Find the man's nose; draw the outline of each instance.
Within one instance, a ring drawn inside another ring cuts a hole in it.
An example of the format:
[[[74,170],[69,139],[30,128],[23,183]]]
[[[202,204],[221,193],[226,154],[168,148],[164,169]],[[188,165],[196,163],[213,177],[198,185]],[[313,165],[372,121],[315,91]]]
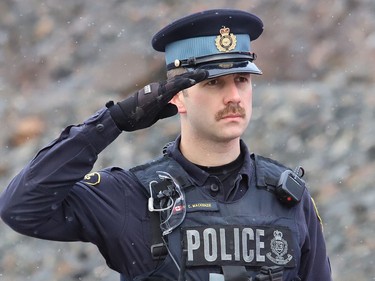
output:
[[[227,88],[225,92],[224,103],[226,104],[231,102],[232,103],[238,103],[241,101],[241,97],[240,92],[235,82],[231,82],[227,84]]]

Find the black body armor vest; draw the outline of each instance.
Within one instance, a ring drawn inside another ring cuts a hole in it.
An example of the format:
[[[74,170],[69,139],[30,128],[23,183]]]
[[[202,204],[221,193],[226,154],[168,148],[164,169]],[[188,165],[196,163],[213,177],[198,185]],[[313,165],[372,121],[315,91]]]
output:
[[[189,176],[175,160],[167,156],[162,157],[146,164],[130,169],[149,192],[149,182],[158,180],[157,171],[165,171],[180,181],[186,201],[185,203],[186,215],[182,223],[170,233],[164,237],[167,242],[168,253],[166,257],[156,269],[134,279],[135,280],[205,280],[296,280],[298,272],[302,244],[301,239],[304,235],[298,226],[297,213],[301,211],[301,204],[297,204],[291,207],[281,203],[275,193],[281,174],[288,169],[270,159],[255,155],[250,155],[255,165],[256,188],[249,188],[242,198],[233,202],[222,202],[215,199],[202,188],[195,187]],[[257,279],[264,268],[270,275],[274,269],[277,273],[282,269],[278,279]],[[156,233],[161,236],[159,229]]]

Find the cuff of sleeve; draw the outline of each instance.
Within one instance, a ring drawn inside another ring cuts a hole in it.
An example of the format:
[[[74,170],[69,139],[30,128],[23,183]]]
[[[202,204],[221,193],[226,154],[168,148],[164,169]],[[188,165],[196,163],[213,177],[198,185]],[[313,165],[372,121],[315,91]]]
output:
[[[84,122],[85,129],[84,132],[89,142],[96,151],[98,154],[103,150],[119,136],[122,132],[117,126],[113,120],[107,108],[103,108],[94,115]]]

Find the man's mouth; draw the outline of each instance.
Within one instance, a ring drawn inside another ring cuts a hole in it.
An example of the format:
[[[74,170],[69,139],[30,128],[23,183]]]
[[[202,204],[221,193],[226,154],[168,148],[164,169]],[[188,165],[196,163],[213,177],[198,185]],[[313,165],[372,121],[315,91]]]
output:
[[[236,118],[243,118],[244,116],[240,114],[235,114],[233,115],[232,113],[231,115],[227,115],[222,117],[221,119],[225,119]]]

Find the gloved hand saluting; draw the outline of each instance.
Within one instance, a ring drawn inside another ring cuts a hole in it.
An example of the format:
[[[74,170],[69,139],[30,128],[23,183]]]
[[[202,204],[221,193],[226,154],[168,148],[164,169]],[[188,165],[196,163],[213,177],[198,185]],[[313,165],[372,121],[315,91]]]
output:
[[[163,82],[157,83],[152,83],[146,86],[142,89],[136,92],[124,100],[115,104],[111,102],[107,104],[111,115],[117,125],[121,130],[128,131],[133,131],[149,127],[150,126],[160,119],[170,117],[178,113],[177,107],[169,102],[173,97],[175,95],[182,90],[190,87],[202,81],[207,78],[208,72],[204,70],[194,70],[196,71],[187,72],[181,75],[176,76]]]

